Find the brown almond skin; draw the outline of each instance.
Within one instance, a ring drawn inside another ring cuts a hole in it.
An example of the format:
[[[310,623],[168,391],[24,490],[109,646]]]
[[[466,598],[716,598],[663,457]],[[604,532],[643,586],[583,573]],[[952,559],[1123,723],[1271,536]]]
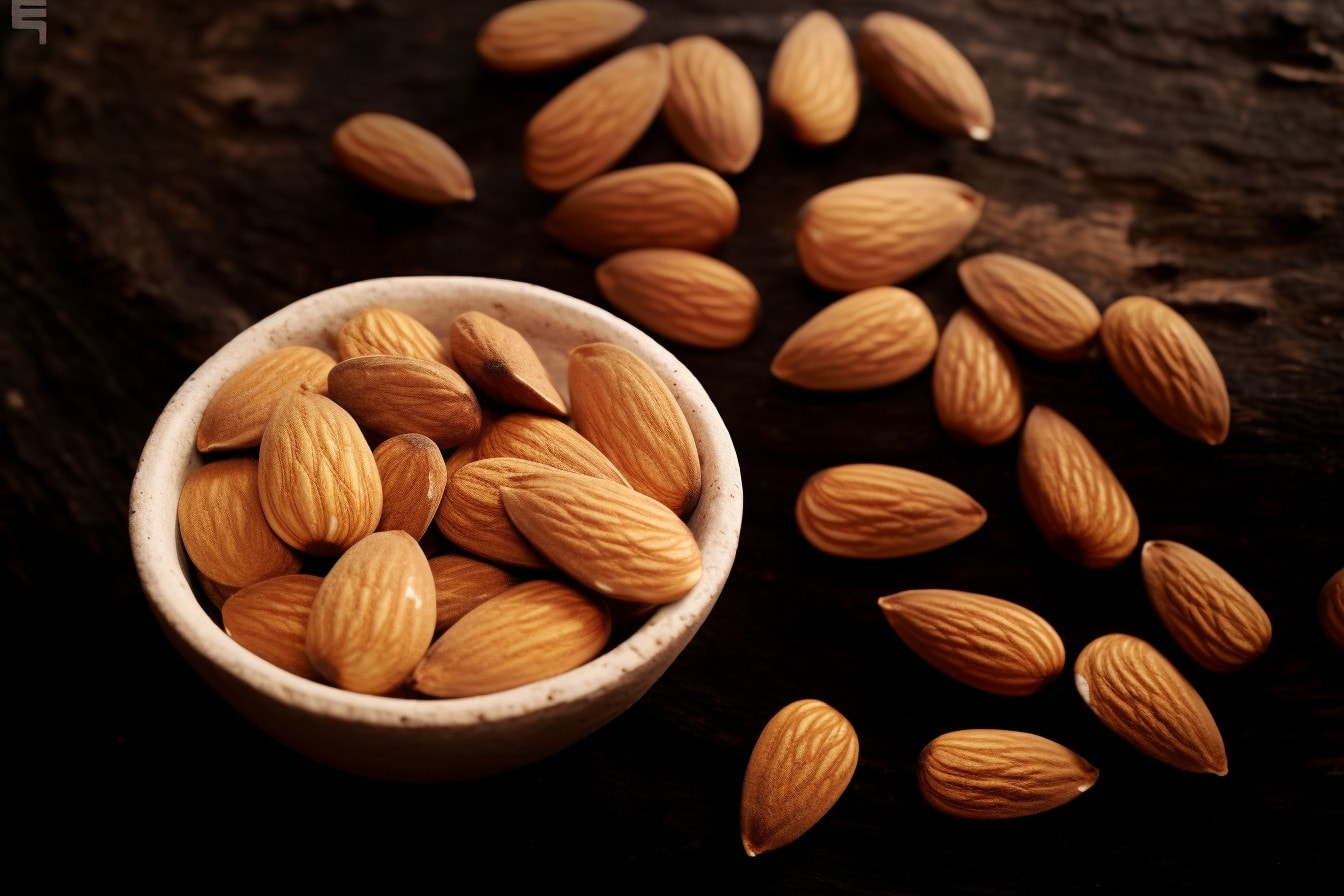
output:
[[[177,512],[180,533],[185,551],[200,575],[225,588],[238,588],[280,575],[298,573],[303,559],[269,526],[261,501],[259,489],[259,463],[251,457],[225,458],[206,464],[189,474],[179,496]]]
[[[356,313],[342,325],[336,336],[337,358],[342,361],[364,355],[391,355],[415,358],[440,364],[449,364],[449,359],[441,339],[416,318],[398,309],[385,307],[372,307]]]
[[[492,316],[481,311],[467,311],[457,316],[450,326],[449,341],[452,355],[464,379],[483,395],[507,407],[524,409],[563,417],[568,411],[567,405],[532,345],[522,333]]]
[[[520,579],[516,572],[480,559],[461,554],[445,553],[429,558],[430,569],[434,577],[436,592],[436,633],[441,633],[472,609],[499,593],[519,583]]]
[[[531,412],[514,412],[500,417],[489,425],[477,441],[475,457],[479,459],[494,457],[511,457],[539,462],[556,468],[612,480],[623,485],[629,485],[625,477],[606,455],[567,423],[557,418]]]
[[[383,507],[377,531],[400,529],[419,540],[430,527],[438,510],[447,481],[447,472],[441,449],[427,437],[414,432],[388,438],[374,450],[374,459],[379,471],[383,493]]]
[[[228,598],[221,607],[221,619],[224,629],[233,639],[256,655],[279,667],[309,680],[320,681],[321,677],[309,659],[306,646],[306,632],[312,605],[322,581],[321,577],[302,573],[274,577],[240,589]]]
[[[944,328],[933,363],[932,388],[934,406],[940,425],[957,442],[985,447],[1001,444],[1013,436],[1021,426],[1025,413],[1020,367],[1010,346],[973,306],[957,309]]]
[[[1322,588],[1318,598],[1318,612],[1321,628],[1328,640],[1337,648],[1344,650],[1344,568],[1332,575]]]
[[[507,6],[491,16],[478,31],[475,45],[478,57],[485,66],[497,72],[518,75],[538,74],[570,68],[611,48],[635,32],[646,21],[647,13],[643,8],[626,0],[526,0]]]
[[[452,472],[435,518],[436,525],[442,534],[461,549],[487,560],[505,565],[534,569],[551,569],[551,564],[521,533],[505,511],[500,491],[503,486],[520,484],[555,469],[539,462],[509,457],[472,459]]]
[[[1010,254],[994,252],[980,254],[964,260],[958,265],[958,276],[970,299],[999,331],[1016,344],[1047,362],[1068,362],[1079,360],[1087,354],[1096,340],[1101,324],[1101,312],[1088,296],[1062,276],[1038,264]]]
[[[338,165],[353,177],[383,192],[400,199],[424,205],[439,206],[473,200],[476,194],[470,170],[459,154],[438,136],[419,125],[394,115],[370,112],[355,115],[343,122],[333,133],[332,146]]]
[[[923,747],[918,762],[918,784],[926,802],[939,811],[955,817],[982,820],[1018,818],[1042,813],[1066,804],[1091,788],[1098,778],[1098,770],[1072,750],[1046,738],[1026,732],[998,729],[968,729],[942,734]]]
[[[241,369],[224,382],[208,402],[197,430],[197,449],[203,453],[235,450],[256,447],[271,413],[283,397],[301,388],[325,394],[327,374],[337,361],[319,348],[308,346],[284,346],[266,353]]]
[[[669,82],[662,112],[663,119],[674,138],[692,159],[722,174],[738,174],[748,168],[762,140],[762,101],[754,77],[740,56],[717,39],[703,34],[681,37],[669,44]]]
[[[350,413],[361,426],[381,436],[389,437],[405,433],[418,433],[430,439],[442,449],[450,449],[475,437],[481,425],[481,409],[475,393],[463,377],[447,365],[413,358],[388,355],[365,355],[341,361],[328,373],[328,396]]]
[[[1130,634],[1114,633],[1096,638],[1081,650],[1074,663],[1075,683],[1082,699],[1108,728],[1153,759],[1186,771],[1224,776],[1228,769],[1222,737],[1205,702],[1174,665],[1152,645]]]
[[[1037,692],[1057,678],[1065,666],[1065,648],[1056,630],[1042,617],[1017,603],[986,595],[946,589],[915,589],[884,596],[877,602],[891,628],[911,650],[940,671],[968,686],[1003,696],[1026,696]]]
[[[861,84],[853,45],[844,27],[833,14],[825,10],[813,10],[800,17],[782,39],[772,62],[767,84],[767,102],[772,115],[793,140],[805,147],[819,148],[837,143],[852,132],[860,108]]]

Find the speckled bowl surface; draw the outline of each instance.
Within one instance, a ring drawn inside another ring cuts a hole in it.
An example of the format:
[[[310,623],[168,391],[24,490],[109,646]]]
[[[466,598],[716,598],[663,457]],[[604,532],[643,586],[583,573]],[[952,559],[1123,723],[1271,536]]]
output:
[[[192,374],[167,404],[146,442],[132,486],[129,525],[132,550],[146,597],[164,632],[189,664],[233,707],[267,734],[315,761],[352,774],[383,780],[438,782],[480,778],[535,762],[582,739],[630,707],[653,686],[704,623],[726,583],[737,551],[743,507],[741,474],[730,434],[701,384],[676,358],[641,331],[596,306],[535,285],[489,278],[427,276],[382,278],[338,286],[297,301],[241,332]],[[659,607],[628,637],[582,667],[546,680],[486,696],[450,699],[409,699],[352,693],[298,677],[262,660],[232,640],[208,613],[194,586],[175,520],[178,496],[187,476],[203,462],[194,445],[195,431],[209,398],[228,377],[261,354],[283,345],[308,344],[332,351],[336,332],[346,319],[371,306],[389,306],[411,314],[442,336],[458,313],[475,309],[495,316],[527,336],[563,394],[567,394],[567,352],[577,344],[610,341],[636,352],[664,378],[679,402],[694,433],[703,469],[703,496],[688,522],[703,552],[703,577],[695,589],[679,601]]]

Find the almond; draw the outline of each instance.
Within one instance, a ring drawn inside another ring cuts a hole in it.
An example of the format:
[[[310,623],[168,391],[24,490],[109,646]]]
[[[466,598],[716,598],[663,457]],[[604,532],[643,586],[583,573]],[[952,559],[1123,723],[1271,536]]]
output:
[[[1008,819],[1038,814],[1066,804],[1091,788],[1098,778],[1098,770],[1073,751],[1052,740],[1027,732],[998,729],[968,729],[942,734],[924,746],[918,761],[918,782],[922,795],[931,806],[948,815],[970,819]]]
[[[1224,377],[1208,346],[1196,330],[1179,312],[1157,299],[1145,296],[1129,296],[1110,304],[1102,316],[1100,330],[1103,351],[1118,376],[1143,405],[1162,422],[1184,436],[1209,445],[1223,444],[1229,432],[1230,404]]]
[[[853,391],[877,388],[906,380],[923,370],[933,360],[938,344],[938,327],[927,304],[913,293],[899,287],[883,286],[861,290],[831,303],[795,330],[777,351],[769,369],[776,378],[803,388],[821,391]]]
[[[340,328],[336,337],[337,358],[342,361],[355,357],[367,355],[391,355],[415,358],[440,364],[449,364],[449,358],[441,339],[416,318],[398,309],[385,307],[372,307],[354,314]]]
[[[797,20],[781,40],[769,72],[767,90],[768,104],[773,116],[793,140],[806,147],[824,147],[839,142],[851,132],[857,119],[861,97],[860,80],[853,45],[844,27],[831,12],[814,9]]]
[[[1318,614],[1321,627],[1328,640],[1336,647],[1344,650],[1344,568],[1329,578],[1318,596]]]
[[[784,706],[765,725],[752,750],[744,777],[740,809],[740,833],[746,855],[755,857],[791,844],[818,823],[832,809],[847,788],[857,768],[859,753],[858,737],[850,721],[831,706],[817,699],[802,699]]]
[[[663,44],[651,44],[629,49],[590,70],[564,88],[530,119],[524,133],[522,168],[528,180],[539,189],[551,192],[564,192],[612,168],[645,134],[661,108],[669,85],[669,50]]]
[[[274,577],[239,589],[221,606],[221,619],[224,629],[234,640],[261,658],[300,677],[316,681],[322,679],[307,656],[306,633],[312,605],[322,581],[321,577],[308,574],[292,574]]]
[[[434,578],[436,593],[436,632],[442,632],[477,606],[499,593],[519,583],[519,578],[515,573],[489,562],[464,555],[450,553],[430,557],[428,562]]]
[[[280,575],[298,573],[303,561],[270,527],[261,503],[258,462],[249,456],[214,461],[200,467],[187,476],[178,499],[177,514],[180,534],[185,551],[200,575],[223,587],[237,588]]]
[[[1073,284],[1051,270],[1022,258],[1003,253],[985,253],[963,260],[958,266],[958,275],[970,299],[1003,334],[1021,347],[1044,360],[1061,362],[1078,360],[1087,354],[1095,340],[1101,324],[1101,314],[1094,302]]]
[[[751,72],[739,55],[709,35],[693,35],[676,39],[668,46],[670,63],[668,88],[662,111],[664,121],[673,137],[694,160],[722,174],[737,174],[746,169],[755,156],[762,138],[762,107],[760,93]]]
[[[672,247],[707,253],[719,247],[737,227],[740,210],[738,199],[731,186],[718,174],[703,166],[681,162],[665,162],[632,167],[598,176],[567,193],[545,217],[544,230],[568,249],[600,259],[631,248]]]
[[[886,595],[878,600],[878,605],[893,630],[910,649],[936,669],[964,684],[1002,696],[1023,696],[1035,693],[1058,677],[1065,665],[1065,649],[1059,634],[1044,618],[1017,603],[986,595],[946,589],[917,589]]]
[[[733,266],[703,253],[674,248],[648,248],[623,251],[603,261],[596,269],[596,280],[605,298],[622,314],[647,330],[686,345],[714,349],[735,347],[745,342],[755,329],[760,313],[760,295],[750,280]]]
[[[321,557],[335,557],[377,529],[382,507],[381,480],[372,451],[354,418],[332,399],[316,393],[300,390],[283,399],[274,411],[263,434],[259,449],[258,488],[265,517],[277,535],[296,550]]]
[[[702,486],[702,470],[695,438],[686,417],[674,394],[648,363],[628,349],[608,343],[589,343],[570,350],[568,375],[572,406],[571,420],[576,430],[601,450],[623,474],[634,489],[659,501],[680,517],[687,517],[699,502]]]
[[[438,136],[417,124],[394,115],[371,112],[354,115],[335,129],[332,139],[333,152],[340,167],[353,177],[381,191],[403,200],[428,205],[445,205],[475,199],[475,190],[470,170],[459,154]]]
[[[985,198],[966,184],[947,178],[920,174],[894,174],[860,178],[824,190],[809,199],[800,209],[795,228],[796,251],[805,275],[816,285],[828,290],[848,292],[905,281],[929,268],[955,250],[980,220]]]
[[[1084,647],[1074,662],[1075,682],[1082,699],[1108,728],[1151,758],[1185,771],[1226,775],[1228,768],[1222,737],[1203,699],[1171,663],[1152,645],[1132,635],[1116,633],[1099,637]]]
[[[1168,540],[1153,540],[1145,543],[1141,552],[1141,570],[1146,589],[1155,611],[1180,648],[1202,667],[1217,672],[1229,672],[1243,668],[1262,655],[1270,643],[1272,628],[1268,616],[1252,595],[1223,568],[1201,553],[1183,544]]]
[[[552,563],[586,587],[610,598],[644,604],[664,604],[680,599],[698,583],[702,574],[702,558],[693,534],[676,514],[653,498],[609,480],[554,469],[531,476],[518,485],[501,485],[500,496],[509,518],[528,541]]]
[[[434,631],[436,607],[434,580],[427,561],[414,538],[401,530],[372,533],[341,554],[324,578],[312,605],[307,632],[307,652],[314,666],[326,681],[346,690],[372,694],[386,694],[402,686],[430,646]]]
[[[430,439],[441,448],[449,449],[474,437],[481,426],[481,411],[476,395],[462,376],[444,364],[407,357],[388,355],[363,355],[339,362],[328,374],[328,396],[347,411],[364,428],[385,437],[406,433],[418,433]]]
[[[923,22],[893,12],[881,11],[869,14],[862,22],[858,39],[858,54],[863,70],[878,93],[910,119],[936,133],[982,141],[990,139],[994,124],[992,103],[982,80],[969,60],[941,33]]]
[[[452,354],[465,380],[484,395],[506,406],[562,416],[567,413],[567,405],[531,344],[522,333],[494,317],[480,311],[468,311],[456,316],[450,327],[449,339]]]
[[[514,412],[503,416],[490,424],[476,443],[475,458],[510,457],[536,461],[556,468],[612,480],[623,485],[629,485],[624,476],[598,448],[565,422],[556,418],[530,412]]]
[[[612,630],[611,615],[605,604],[564,584],[543,579],[514,585],[469,611],[438,638],[415,669],[410,685],[420,693],[438,697],[462,697],[488,694],[546,679],[579,667],[604,651]]]
[[[373,452],[382,485],[383,502],[378,531],[400,529],[419,540],[430,527],[438,509],[447,480],[446,468],[441,449],[429,438],[415,432],[395,436],[382,442]]]
[[[203,453],[256,447],[274,406],[286,395],[303,387],[324,394],[327,374],[336,362],[330,355],[312,346],[285,346],[266,353],[243,367],[224,382],[207,403],[197,430],[196,448]]]
[[[934,408],[941,426],[955,441],[980,446],[991,446],[1005,442],[1015,434],[1023,421],[1025,410],[1020,368],[1010,346],[973,306],[958,309],[949,320],[940,338],[933,364],[932,389]]]
[[[1125,560],[1138,544],[1139,524],[1135,509],[1121,483],[1087,437],[1060,414],[1039,404],[1028,414],[1019,443],[1017,467],[1018,489],[1027,511],[1049,545],[1065,559],[1091,569],[1111,568]]]
[[[505,511],[500,491],[503,486],[524,483],[531,478],[553,469],[539,462],[508,457],[497,457],[468,461],[451,474],[435,518],[436,525],[442,534],[461,549],[490,561],[506,565],[537,569],[549,569],[551,565],[518,530]]]
[[[944,480],[916,470],[874,463],[855,463],[832,467],[813,474],[801,489],[795,504],[795,519],[806,540],[816,548],[834,556],[870,559],[905,557],[932,551],[957,541],[977,531],[987,519],[986,510],[969,495]]]
[[[615,46],[639,28],[648,16],[643,8],[625,0],[525,0],[502,9],[487,20],[476,35],[476,51],[481,62],[491,70],[509,74],[533,74],[556,71],[574,66]]]

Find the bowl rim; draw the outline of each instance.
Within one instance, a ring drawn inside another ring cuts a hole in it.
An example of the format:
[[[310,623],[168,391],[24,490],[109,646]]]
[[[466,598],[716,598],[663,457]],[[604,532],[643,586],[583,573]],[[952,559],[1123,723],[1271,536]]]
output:
[[[589,702],[628,686],[632,676],[648,678],[639,698],[672,662],[704,622],[728,579],[738,546],[744,502],[740,466],[728,429],[700,382],[675,356],[638,327],[591,303],[539,285],[509,279],[458,275],[418,275],[371,278],[330,287],[293,301],[239,332],[203,363],[177,389],[156,420],[142,450],[130,491],[129,530],[133,557],[144,593],[157,620],[181,653],[193,652],[255,692],[312,714],[365,724],[401,728],[465,728]],[[391,293],[399,306],[411,294],[426,302],[449,300],[497,308],[511,300],[560,306],[567,323],[615,333],[611,341],[636,351],[667,381],[695,432],[704,476],[703,496],[687,525],[727,536],[702,543],[703,576],[695,588],[680,600],[657,607],[635,630],[598,657],[567,673],[493,694],[456,698],[424,698],[361,694],[303,678],[263,660],[232,639],[206,611],[188,577],[189,565],[178,534],[175,502],[187,474],[203,462],[195,447],[195,432],[206,402],[218,384],[265,349],[301,342],[330,343],[331,324],[297,323],[311,311],[314,321],[344,319],[365,308],[384,303]],[[173,512],[144,512],[167,501],[171,494]]]

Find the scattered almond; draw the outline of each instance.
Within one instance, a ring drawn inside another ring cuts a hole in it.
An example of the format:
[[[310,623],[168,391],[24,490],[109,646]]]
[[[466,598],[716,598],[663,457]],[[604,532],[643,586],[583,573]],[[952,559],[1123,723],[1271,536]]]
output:
[[[520,579],[515,573],[492,563],[462,554],[446,553],[431,557],[428,562],[434,578],[436,593],[436,633],[440,633],[456,622],[468,612],[495,595],[519,583]]]
[[[1021,347],[1044,360],[1061,362],[1078,360],[1087,353],[1096,339],[1101,323],[1101,315],[1095,303],[1072,283],[1045,267],[1007,253],[984,253],[964,260],[958,266],[958,275],[970,299],[999,331]]]
[[[966,729],[940,735],[925,746],[918,760],[918,782],[922,795],[931,806],[945,814],[968,819],[1008,819],[1038,814],[1066,804],[1091,788],[1098,778],[1098,770],[1073,751],[1049,739],[1026,732],[997,729]]]
[[[188,556],[202,576],[223,587],[238,588],[280,575],[298,573],[303,561],[269,526],[260,498],[258,462],[249,456],[208,462],[191,473],[184,483],[178,500],[177,513],[180,536]]]
[[[493,316],[477,311],[467,311],[457,316],[451,324],[449,336],[452,356],[466,381],[486,396],[506,406],[562,416],[567,413],[567,405],[532,345],[522,333]]]
[[[328,374],[328,396],[348,412],[364,428],[384,437],[407,433],[418,433],[430,439],[440,448],[450,449],[474,437],[482,424],[480,407],[475,393],[461,375],[445,364],[408,357],[388,355],[362,355],[339,362]]]
[[[197,430],[196,447],[202,453],[257,447],[266,423],[276,404],[286,395],[301,388],[325,394],[327,374],[337,361],[318,348],[307,346],[285,346],[268,352],[242,368],[223,383],[207,403]]]
[[[322,581],[321,577],[308,574],[292,574],[274,577],[239,589],[221,607],[221,620],[225,631],[242,646],[263,659],[298,676],[316,681],[322,678],[309,659],[306,647],[306,632],[312,605]]]
[[[1016,433],[1024,418],[1024,396],[1019,365],[1009,345],[975,308],[969,306],[957,309],[944,328],[933,363],[932,392],[935,411],[942,428],[956,441],[981,446],[991,446],[1005,442]]]
[[[479,459],[494,457],[509,457],[535,461],[556,468],[612,480],[628,486],[625,477],[599,449],[568,424],[557,418],[532,412],[513,412],[500,417],[484,431],[476,444],[475,457]]]
[[[432,439],[417,433],[406,433],[386,439],[373,452],[382,485],[383,502],[378,531],[400,529],[419,540],[430,527],[437,512],[448,479],[442,451]]]
[[[510,74],[536,74],[569,68],[591,58],[616,45],[636,31],[646,20],[647,14],[643,8],[626,0],[526,0],[504,8],[490,17],[477,33],[476,50],[481,63],[494,71]]]
[[[437,135],[414,123],[394,115],[370,112],[355,115],[343,122],[332,135],[332,147],[338,164],[351,176],[381,191],[403,200],[428,205],[445,205],[474,199],[476,194],[470,171],[460,155]]]
[[[762,138],[762,113],[760,93],[751,72],[739,56],[720,41],[707,35],[692,35],[677,39],[668,46],[670,58],[670,77],[662,112],[664,121],[673,137],[694,160],[722,174],[737,174],[746,169],[755,156]]]
[[[768,103],[773,115],[793,140],[806,147],[824,147],[839,142],[851,132],[857,120],[861,98],[860,80],[853,45],[844,27],[833,14],[825,10],[813,10],[800,17],[789,29],[780,43],[770,69],[767,88]]]
[[[342,361],[365,355],[390,355],[408,357],[448,365],[449,359],[441,339],[416,318],[398,309],[385,307],[372,307],[356,313],[341,326],[336,337],[337,358]]]
[[[1344,650],[1344,568],[1330,577],[1323,587],[1318,598],[1319,621],[1323,632],[1331,643],[1336,647]]]

